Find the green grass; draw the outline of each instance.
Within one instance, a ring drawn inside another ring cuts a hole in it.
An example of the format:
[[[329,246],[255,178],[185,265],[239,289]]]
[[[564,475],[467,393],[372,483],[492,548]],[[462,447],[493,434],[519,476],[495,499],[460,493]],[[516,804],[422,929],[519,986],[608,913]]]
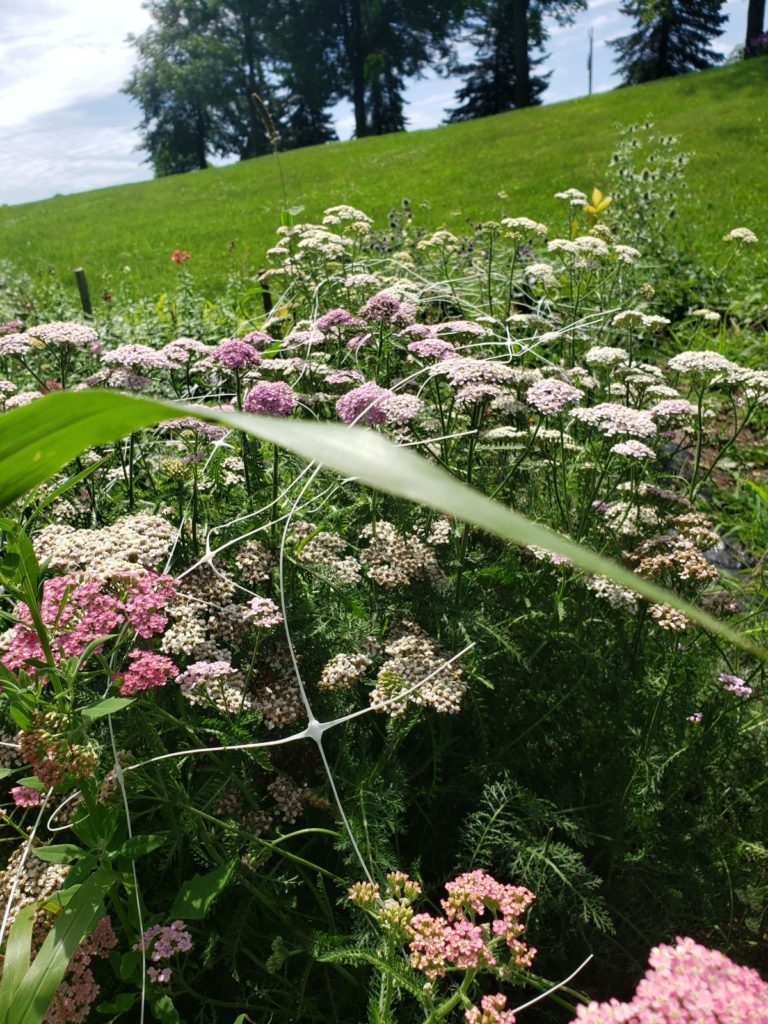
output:
[[[428,228],[465,226],[467,222],[506,214],[534,216],[554,225],[561,215],[551,193],[570,186],[586,189],[603,184],[617,126],[651,118],[660,132],[678,134],[684,148],[694,154],[688,169],[690,192],[679,213],[695,230],[698,243],[706,252],[732,227],[747,224],[763,239],[768,237],[768,203],[765,195],[768,158],[768,57],[736,65],[548,106],[523,110],[463,124],[292,151],[281,156],[288,206],[303,205],[302,219],[316,219],[325,206],[348,201],[384,221],[388,210],[408,195],[418,223]],[[221,287],[233,262],[257,269],[266,265],[264,252],[272,243],[283,203],[276,159],[270,156],[226,167],[0,209],[1,254],[31,274],[47,273],[49,268],[68,276],[75,265],[85,266],[94,290],[105,273],[119,274],[138,293],[157,294],[177,270],[168,258],[174,248],[190,249],[195,282],[210,295]],[[503,204],[496,196],[501,189],[510,196]]]

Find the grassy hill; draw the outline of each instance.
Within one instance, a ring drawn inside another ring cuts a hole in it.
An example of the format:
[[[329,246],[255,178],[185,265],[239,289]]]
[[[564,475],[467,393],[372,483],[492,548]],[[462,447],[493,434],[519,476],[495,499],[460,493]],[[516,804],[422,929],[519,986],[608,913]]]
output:
[[[768,238],[766,174],[768,163],[768,57],[729,67],[437,129],[385,136],[293,151],[280,156],[289,206],[303,206],[302,219],[316,219],[325,206],[348,201],[383,220],[391,207],[408,195],[418,223],[430,228],[463,226],[466,222],[508,214],[533,216],[552,223],[560,215],[551,193],[570,186],[587,190],[605,183],[605,170],[616,135],[616,127],[651,118],[660,132],[678,134],[684,148],[694,154],[688,169],[690,192],[680,212],[704,249],[715,245],[725,231],[742,223]],[[257,268],[264,265],[264,252],[272,243],[283,203],[275,157],[269,156],[235,165],[0,209],[0,254],[31,274],[46,273],[50,267],[67,276],[75,265],[85,265],[95,291],[104,273],[120,274],[138,292],[157,293],[176,271],[168,256],[175,247],[191,250],[193,275],[200,286],[213,294],[223,283],[233,260]],[[502,189],[510,197],[502,203],[496,195]]]

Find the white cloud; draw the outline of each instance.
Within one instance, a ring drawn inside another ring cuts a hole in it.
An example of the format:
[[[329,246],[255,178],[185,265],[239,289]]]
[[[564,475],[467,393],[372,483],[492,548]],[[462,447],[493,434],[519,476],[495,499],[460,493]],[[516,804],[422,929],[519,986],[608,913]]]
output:
[[[3,11],[3,37],[0,43],[0,128],[22,127],[33,118],[95,98],[113,95],[120,89],[132,66],[134,53],[126,39],[128,32],[141,33],[150,22],[149,14],[141,8],[141,0],[25,0],[10,11]]]

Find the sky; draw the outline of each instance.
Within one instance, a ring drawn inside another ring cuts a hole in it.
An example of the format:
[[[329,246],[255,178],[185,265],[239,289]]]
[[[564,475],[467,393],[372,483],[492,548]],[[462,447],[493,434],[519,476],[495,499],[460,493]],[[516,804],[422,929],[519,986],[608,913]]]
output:
[[[121,90],[134,62],[134,51],[126,37],[142,33],[151,22],[140,0],[0,0],[0,204],[14,204],[150,178],[152,173],[138,147],[140,110]],[[618,85],[608,40],[626,32],[629,20],[619,13],[620,0],[589,0],[588,10],[581,12],[570,27],[550,25],[549,55],[541,70],[553,72],[543,102],[550,103],[587,94],[588,32],[594,31],[593,91],[600,92]],[[406,96],[409,129],[432,128],[443,120],[460,82],[429,72],[421,79],[409,81]],[[712,47],[727,56],[743,40],[747,0],[730,0],[723,9],[730,16],[725,32]],[[350,138],[353,126],[350,105],[342,102],[334,108],[334,119],[340,139]]]

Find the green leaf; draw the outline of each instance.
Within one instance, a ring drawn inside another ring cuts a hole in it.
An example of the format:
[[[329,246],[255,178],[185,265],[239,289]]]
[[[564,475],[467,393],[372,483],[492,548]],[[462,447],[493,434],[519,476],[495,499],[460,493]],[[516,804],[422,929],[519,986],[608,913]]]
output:
[[[163,995],[159,998],[151,1003],[151,1009],[155,1018],[163,1024],[182,1024],[181,1019],[169,995]]]
[[[82,857],[87,851],[73,844],[59,844],[57,845],[43,846],[35,847],[34,852],[37,858],[41,861],[56,864],[62,864],[69,863]]]
[[[3,1024],[41,1024],[52,1001],[55,993],[67,970],[69,962],[82,940],[92,933],[103,913],[103,897],[118,876],[103,868],[82,884],[64,909],[60,911],[42,946],[18,988]]]
[[[137,997],[137,993],[122,993],[110,1002],[105,1002],[97,1004],[95,1008],[98,1013],[105,1014],[115,1014],[119,1015],[130,1009],[134,1004]]]
[[[0,779],[3,779],[13,774],[16,769],[8,768],[0,768]]]
[[[221,411],[99,391],[55,392],[0,417],[0,508],[5,506],[56,472],[85,448],[114,441],[122,436],[169,419],[191,415],[257,436],[378,490],[419,503],[476,526],[519,545],[533,545],[570,559],[574,565],[588,572],[604,576],[655,603],[665,603],[683,612],[691,621],[767,661],[768,651],[672,592],[642,578],[614,562],[509,509],[453,478],[450,474],[369,429]]]
[[[231,860],[204,875],[197,875],[183,884],[176,897],[169,913],[170,917],[175,919],[198,920],[204,918],[216,897],[228,884],[236,864],[236,860]]]
[[[81,714],[86,718],[90,720],[95,720],[110,714],[114,714],[133,703],[134,698],[110,697],[81,709]]]
[[[18,785],[34,790],[40,793],[44,793],[47,791],[47,787],[35,775],[30,777],[26,777],[18,780]]]
[[[121,980],[126,981],[130,980],[140,970],[141,962],[141,953],[132,949],[127,953],[120,955],[118,953],[119,958],[118,973]]]
[[[127,857],[131,859],[135,859],[148,854],[159,848],[166,843],[168,838],[166,835],[153,834],[135,836],[127,840],[114,850],[108,854],[112,858]]]
[[[0,983],[0,1021],[4,1021],[13,1001],[15,994],[30,966],[32,934],[36,907],[32,904],[22,908],[17,914],[8,936],[3,964],[2,979]]]

